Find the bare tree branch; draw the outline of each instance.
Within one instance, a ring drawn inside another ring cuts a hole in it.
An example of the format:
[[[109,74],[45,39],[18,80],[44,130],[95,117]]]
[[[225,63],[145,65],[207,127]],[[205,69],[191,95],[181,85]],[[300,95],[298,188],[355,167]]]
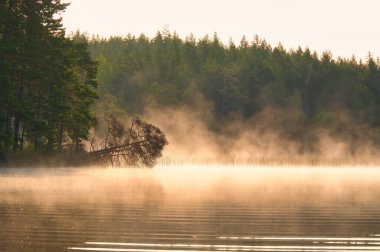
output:
[[[92,146],[92,151],[88,153],[88,157],[97,161],[97,162],[107,166],[109,165],[113,166],[120,165],[141,166],[152,167],[160,156],[161,157],[164,146],[168,143],[164,134],[159,128],[151,124],[146,123],[137,117],[132,120],[130,126],[126,131],[123,125],[110,115],[106,115],[106,120],[108,128],[106,137],[102,149],[96,151]]]

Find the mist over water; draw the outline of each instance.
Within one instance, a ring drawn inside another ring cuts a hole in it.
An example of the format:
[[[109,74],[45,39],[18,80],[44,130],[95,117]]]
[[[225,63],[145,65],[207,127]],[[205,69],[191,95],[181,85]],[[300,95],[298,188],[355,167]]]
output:
[[[144,116],[149,121],[161,128],[166,135],[169,142],[164,151],[164,157],[171,162],[183,164],[192,163],[201,164],[205,163],[271,165],[348,166],[375,166],[380,164],[378,146],[371,139],[377,132],[345,117],[344,113],[341,114],[344,130],[334,132],[322,127],[305,127],[304,123],[301,118],[300,111],[294,110],[288,111],[269,106],[248,120],[232,114],[230,120],[222,121],[216,126],[211,126],[215,120],[208,114],[207,109],[184,107],[180,109],[164,109],[158,113],[155,109],[148,109]],[[202,108],[209,108],[208,104],[204,103]],[[210,128],[217,126],[217,130]]]
[[[380,173],[376,168],[360,167],[319,168],[299,167],[214,166],[198,165],[168,166],[160,165],[152,169],[39,169],[3,170],[0,174],[0,251],[232,251],[380,251]]]

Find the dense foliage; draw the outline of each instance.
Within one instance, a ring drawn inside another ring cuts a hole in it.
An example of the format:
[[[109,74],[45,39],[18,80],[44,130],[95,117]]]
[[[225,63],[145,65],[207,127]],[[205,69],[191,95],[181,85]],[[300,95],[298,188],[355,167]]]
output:
[[[207,110],[212,117],[210,127],[217,131],[226,123],[238,117],[243,120],[254,117],[270,107],[285,118],[276,125],[271,125],[286,137],[300,141],[313,141],[309,134],[319,128],[329,129],[335,135],[345,137],[350,136],[350,141],[356,141],[357,135],[363,133],[368,141],[375,141],[369,132],[359,132],[358,125],[375,131],[380,124],[380,72],[378,63],[369,54],[368,61],[364,63],[355,59],[334,59],[329,51],[319,55],[307,49],[286,50],[280,45],[274,48],[257,37],[250,43],[243,37],[239,46],[231,43],[227,46],[222,44],[216,34],[211,38],[207,37],[197,40],[191,35],[184,40],[164,30],[151,39],[143,35],[139,36],[113,37],[106,39],[95,37],[89,39],[91,56],[99,62],[98,80],[101,84],[103,93],[109,94],[115,98],[117,106],[133,114],[141,114],[148,108],[177,108],[185,106],[200,110]]]
[[[354,58],[349,59],[333,58],[329,51],[319,55],[307,49],[286,50],[280,45],[274,48],[257,37],[250,43],[244,37],[238,46],[231,42],[228,46],[221,43],[216,33],[212,39],[207,36],[197,41],[191,34],[185,40],[167,31],[158,32],[154,38],[130,36],[104,39],[97,37],[89,38],[80,32],[66,37],[59,14],[68,6],[58,0],[5,0],[0,3],[0,153],[2,157],[22,151],[41,152],[45,153],[66,150],[82,150],[84,140],[88,140],[90,128],[95,125],[95,118],[89,108],[99,94],[99,101],[91,108],[97,116],[97,128],[104,127],[103,115],[108,113],[117,118],[124,118],[128,115],[140,115],[153,108],[157,111],[187,107],[195,111],[200,111],[211,130],[223,134],[223,128],[230,123],[238,120],[250,123],[252,128],[259,127],[264,131],[267,126],[289,140],[305,143],[300,151],[313,151],[313,144],[316,140],[318,130],[325,129],[334,136],[354,144],[360,141],[380,144],[380,74],[379,63],[369,56],[365,63]],[[263,116],[269,123],[259,125]]]
[[[94,120],[89,108],[91,104],[97,96],[96,91],[97,84],[95,80],[97,65],[90,58],[87,44],[79,41],[74,41],[66,38],[59,14],[68,6],[59,0],[6,0],[0,2],[0,145],[0,154],[4,157],[11,152],[16,153],[21,151],[28,152],[51,152],[67,149],[78,150],[82,148],[82,141],[88,138],[90,128]]]

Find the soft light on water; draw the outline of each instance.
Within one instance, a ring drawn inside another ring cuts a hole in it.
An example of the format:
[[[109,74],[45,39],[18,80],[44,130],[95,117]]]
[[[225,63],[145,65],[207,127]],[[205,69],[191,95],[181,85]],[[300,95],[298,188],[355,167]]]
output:
[[[323,167],[313,168],[303,167],[201,166],[184,165],[179,167],[160,166],[153,169],[26,169],[0,171],[0,251],[135,251],[139,252],[162,251],[176,252],[197,251],[380,251],[380,171],[375,167],[335,168]]]

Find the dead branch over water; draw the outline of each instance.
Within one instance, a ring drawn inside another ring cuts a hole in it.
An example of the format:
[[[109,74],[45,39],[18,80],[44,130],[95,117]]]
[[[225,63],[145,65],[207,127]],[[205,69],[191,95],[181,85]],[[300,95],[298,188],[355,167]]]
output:
[[[91,141],[91,150],[88,154],[89,158],[104,166],[139,166],[150,167],[154,166],[158,158],[161,157],[164,146],[168,143],[164,134],[159,128],[151,124],[145,122],[138,117],[132,119],[130,126],[126,128],[112,116],[106,115],[106,120],[108,127],[107,135],[100,149],[96,149],[94,140]]]

